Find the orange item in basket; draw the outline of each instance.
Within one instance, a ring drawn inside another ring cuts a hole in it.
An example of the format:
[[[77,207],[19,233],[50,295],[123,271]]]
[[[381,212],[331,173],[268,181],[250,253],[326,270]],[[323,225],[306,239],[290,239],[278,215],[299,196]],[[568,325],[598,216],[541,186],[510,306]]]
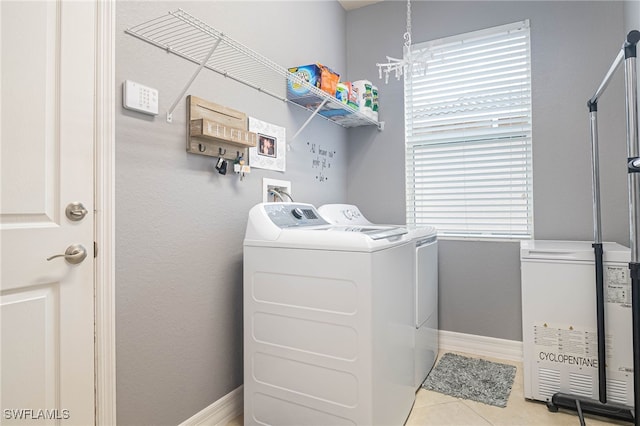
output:
[[[334,97],[337,90],[337,85],[339,81],[340,76],[329,68],[317,62],[317,66],[321,69],[320,89]]]

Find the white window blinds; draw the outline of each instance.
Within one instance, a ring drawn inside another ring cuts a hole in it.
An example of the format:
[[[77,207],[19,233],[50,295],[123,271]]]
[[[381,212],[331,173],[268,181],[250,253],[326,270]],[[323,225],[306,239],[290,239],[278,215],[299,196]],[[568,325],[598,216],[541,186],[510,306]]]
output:
[[[496,238],[526,238],[532,236],[531,87],[529,21],[507,25],[414,45],[412,55],[427,55],[427,71],[414,69],[405,79],[405,114],[407,223],[414,225],[435,225],[441,235]]]

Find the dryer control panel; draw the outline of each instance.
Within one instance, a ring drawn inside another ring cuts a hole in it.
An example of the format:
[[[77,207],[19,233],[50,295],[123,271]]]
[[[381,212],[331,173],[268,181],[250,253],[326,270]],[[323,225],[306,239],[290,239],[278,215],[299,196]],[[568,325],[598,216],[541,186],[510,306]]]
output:
[[[324,220],[313,206],[308,204],[290,203],[269,203],[263,206],[270,219],[274,224],[281,228],[328,225],[329,223]]]
[[[328,220],[331,224],[348,225],[368,225],[372,223],[366,218],[364,216],[356,205],[344,204],[327,204],[322,206],[318,209],[319,213]]]

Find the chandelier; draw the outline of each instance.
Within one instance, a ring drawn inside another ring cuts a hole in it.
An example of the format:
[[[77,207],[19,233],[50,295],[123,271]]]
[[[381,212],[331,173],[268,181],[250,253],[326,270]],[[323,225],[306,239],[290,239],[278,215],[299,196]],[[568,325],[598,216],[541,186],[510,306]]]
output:
[[[388,56],[386,57],[388,62],[376,64],[379,69],[379,78],[382,79],[384,73],[385,83],[388,83],[390,74],[395,74],[396,79],[399,80],[402,75],[410,71],[415,64],[423,73],[426,72],[427,66],[427,55],[424,53],[420,53],[414,57],[411,50],[411,45],[412,41],[411,36],[411,5],[410,0],[407,0],[407,26],[406,31],[403,36],[404,40],[403,53],[403,58],[399,59]]]

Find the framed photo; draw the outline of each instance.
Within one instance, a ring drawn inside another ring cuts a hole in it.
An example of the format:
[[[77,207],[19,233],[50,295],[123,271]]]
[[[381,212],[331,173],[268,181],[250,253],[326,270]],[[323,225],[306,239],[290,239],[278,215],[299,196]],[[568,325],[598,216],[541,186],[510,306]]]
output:
[[[258,136],[257,147],[249,149],[249,163],[252,168],[260,168],[285,172],[286,162],[285,156],[286,152],[286,145],[285,128],[250,117],[249,118],[249,131],[256,133]]]
[[[270,157],[275,158],[276,156],[276,150],[277,140],[271,136],[260,134],[258,134],[258,155]]]

